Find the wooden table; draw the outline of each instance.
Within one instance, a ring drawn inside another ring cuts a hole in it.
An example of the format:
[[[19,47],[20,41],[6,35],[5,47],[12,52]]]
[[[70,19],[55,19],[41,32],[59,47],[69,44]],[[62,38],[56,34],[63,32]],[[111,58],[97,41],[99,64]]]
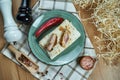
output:
[[[8,59],[4,56],[0,54],[0,80],[36,80],[33,76],[26,71],[22,69],[17,65]],[[119,80],[120,78],[120,71],[119,67],[120,65],[119,65],[116,67],[111,67],[104,65],[102,59],[97,63],[97,64],[93,72],[88,79],[89,80]],[[1,14],[0,15],[0,34],[1,32],[0,37],[0,51],[4,46],[6,41],[5,40],[3,37],[3,31],[4,33],[3,28],[3,22]],[[21,0],[13,0],[13,15],[15,16],[19,6],[21,2]],[[31,0],[31,2],[33,6],[36,1],[35,0]]]
[[[14,63],[7,58],[1,54],[0,55],[0,80],[38,80],[31,75],[31,74],[24,70]],[[4,31],[3,28],[3,21],[1,13],[0,14],[0,49],[1,51],[4,46],[6,42],[3,36]],[[12,5],[13,9],[13,16],[15,17],[18,10],[18,6],[19,7],[22,0],[12,0],[13,4],[12,2],[13,6]],[[37,0],[31,0],[31,4],[32,2],[31,6],[33,6]]]
[[[98,58],[98,63],[97,63],[95,68],[92,73],[88,79],[89,80],[120,80],[120,63],[118,63],[118,64],[113,66],[112,64],[112,66],[108,65],[107,66],[105,62],[102,58]],[[82,22],[84,26],[84,28],[86,32],[87,33],[89,38],[90,38],[90,40],[92,43],[96,52],[97,54],[98,52],[97,45],[95,44],[96,40],[95,40],[94,36],[100,36],[100,32],[97,31],[97,29],[93,23],[89,23],[92,21],[88,20],[90,21],[82,21]],[[91,14],[93,11],[91,10],[85,11],[87,10],[80,9],[78,5],[75,5],[76,8],[80,15],[79,16],[79,17],[84,19],[85,18],[89,18]]]

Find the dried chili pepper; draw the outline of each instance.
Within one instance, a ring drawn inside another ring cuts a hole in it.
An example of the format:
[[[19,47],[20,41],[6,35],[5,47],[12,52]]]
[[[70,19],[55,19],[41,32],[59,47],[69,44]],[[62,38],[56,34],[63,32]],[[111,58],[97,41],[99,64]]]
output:
[[[60,17],[57,17],[53,18],[44,23],[35,33],[35,37],[38,38],[43,31],[51,27],[59,24],[63,22],[64,19]]]

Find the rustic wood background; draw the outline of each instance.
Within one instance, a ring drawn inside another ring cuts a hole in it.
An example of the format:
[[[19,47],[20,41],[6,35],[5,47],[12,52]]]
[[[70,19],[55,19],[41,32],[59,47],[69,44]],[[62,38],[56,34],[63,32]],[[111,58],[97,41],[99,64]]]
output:
[[[95,68],[92,73],[88,79],[89,80],[120,80],[120,63],[119,63],[115,66],[106,65],[104,60],[101,58],[99,58],[98,61],[98,63],[97,63]],[[96,40],[95,41],[94,36],[100,36],[100,32],[98,32],[94,24],[89,22],[91,22],[91,20],[88,21],[82,21],[82,23],[84,26],[84,28],[87,34],[90,39],[90,40],[92,43],[95,49],[96,53],[98,53],[97,45],[95,44]],[[79,14],[79,17],[82,18],[89,18],[91,13],[94,11],[90,10],[88,11],[81,9],[80,9],[78,5],[75,5],[76,8]]]
[[[0,80],[36,80],[33,76],[26,71],[22,69],[17,65],[1,54],[0,55]],[[120,80],[120,64],[115,67],[106,66],[104,63],[105,62],[101,59],[99,59],[99,61],[96,66],[94,70],[88,79],[89,80]],[[94,26],[92,28],[88,22],[82,22],[84,26],[86,31],[89,35],[88,35],[91,40],[92,43],[95,40],[92,40],[92,36],[94,36],[96,32],[94,31],[96,30]],[[6,42],[3,36],[4,31],[3,30],[3,22],[1,12],[0,15],[0,51],[3,48]],[[13,13],[14,17],[15,17],[18,10],[19,5],[20,7],[21,0],[12,0],[13,2]],[[90,15],[88,15],[88,12],[80,11],[83,13],[80,13],[81,15],[85,17]],[[34,5],[37,0],[31,0],[32,6]],[[78,11],[80,9],[76,7]],[[95,45],[94,46],[95,48]]]

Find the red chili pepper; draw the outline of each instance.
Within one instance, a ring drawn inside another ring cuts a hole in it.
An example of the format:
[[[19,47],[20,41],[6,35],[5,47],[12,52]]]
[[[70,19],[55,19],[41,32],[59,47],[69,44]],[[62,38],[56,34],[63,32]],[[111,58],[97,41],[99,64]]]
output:
[[[43,31],[51,27],[59,24],[63,22],[64,19],[60,17],[57,17],[53,18],[44,23],[35,33],[36,38],[38,38]]]

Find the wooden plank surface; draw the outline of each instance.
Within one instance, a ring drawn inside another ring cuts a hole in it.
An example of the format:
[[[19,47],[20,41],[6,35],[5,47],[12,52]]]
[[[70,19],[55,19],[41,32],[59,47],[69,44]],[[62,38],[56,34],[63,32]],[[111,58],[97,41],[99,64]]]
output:
[[[3,36],[4,31],[3,28],[3,22],[1,12],[0,14],[0,51],[4,46],[6,41],[5,40]]]
[[[31,74],[24,70],[14,63],[7,58],[1,54],[0,55],[0,80],[38,80],[31,75]]]
[[[95,68],[92,73],[88,79],[89,80],[120,80],[120,64],[119,64],[116,66],[112,66],[106,65],[103,59],[99,58],[98,61],[98,63],[97,63]],[[98,53],[97,46],[95,43],[96,41],[94,37],[95,36],[100,36],[100,34],[97,30],[94,24],[90,22],[92,21],[90,20],[86,21],[82,21],[82,23],[87,34],[90,39],[90,40],[92,43],[95,49],[96,53]],[[79,14],[79,17],[83,19],[84,18],[89,18],[91,13],[94,11],[89,11],[91,10],[87,11],[82,9],[80,9],[78,5],[75,5],[76,8]]]
[[[31,74],[26,71],[22,69],[17,65],[11,61],[1,54],[0,55],[0,80],[38,80],[31,75]],[[0,14],[0,52],[4,46],[6,42],[3,36],[4,32],[4,31],[3,28],[4,30],[3,26],[4,22],[3,24],[3,19],[1,13]],[[18,8],[20,5],[22,0],[12,0],[12,5],[13,3],[12,8],[12,10],[14,18],[15,18],[16,14],[18,10]],[[35,4],[37,0],[31,0],[31,7]]]
[[[120,64],[119,64],[116,66],[112,66],[112,67],[105,65],[103,60],[101,59],[100,59],[97,64],[95,68],[92,73],[88,79],[89,80],[120,80]]]

